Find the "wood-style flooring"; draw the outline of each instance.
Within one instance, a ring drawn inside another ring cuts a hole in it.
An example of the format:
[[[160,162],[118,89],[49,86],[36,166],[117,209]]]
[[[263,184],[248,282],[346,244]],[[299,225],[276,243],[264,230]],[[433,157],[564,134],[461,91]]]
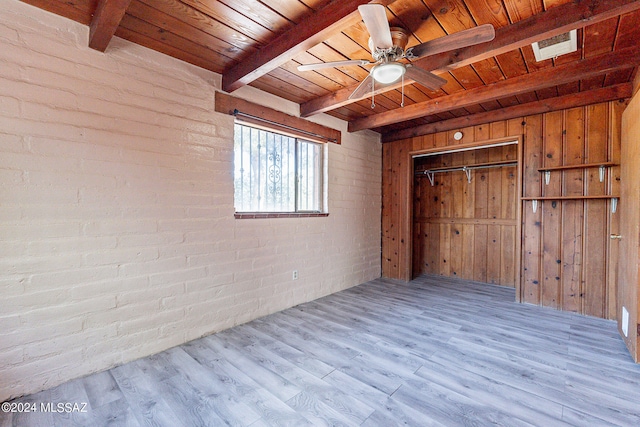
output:
[[[224,426],[386,426],[472,426],[502,425],[507,426],[640,426],[640,367],[631,360],[613,322],[514,302],[514,289],[436,277],[421,277],[407,284],[379,279],[101,373],[95,374],[19,400],[15,402],[88,402],[87,413],[57,414],[0,414],[0,426]]]

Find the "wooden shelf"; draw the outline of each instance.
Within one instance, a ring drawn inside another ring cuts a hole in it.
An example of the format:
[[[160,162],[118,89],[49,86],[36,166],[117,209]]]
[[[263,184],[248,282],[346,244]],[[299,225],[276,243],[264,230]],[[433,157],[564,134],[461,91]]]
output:
[[[539,168],[538,171],[540,172],[553,171],[562,170],[577,169],[581,169],[597,167],[607,167],[618,166],[618,164],[613,162],[599,162],[601,163],[578,164],[574,165],[554,166],[556,167]]]
[[[521,200],[578,200],[582,200],[605,199],[609,199],[620,198],[616,195],[595,195],[593,196],[551,196],[529,197],[522,197]]]
[[[619,196],[615,195],[595,195],[591,196],[551,196],[529,197],[521,197],[521,201],[531,201],[531,205],[534,213],[536,214],[539,202],[546,201],[550,201],[591,200],[611,200],[610,204],[612,213],[616,213],[619,199]]]

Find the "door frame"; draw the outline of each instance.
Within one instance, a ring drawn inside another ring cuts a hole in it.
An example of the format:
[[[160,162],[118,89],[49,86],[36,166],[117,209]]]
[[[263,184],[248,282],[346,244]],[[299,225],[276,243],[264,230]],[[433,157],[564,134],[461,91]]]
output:
[[[413,280],[413,258],[414,188],[415,158],[427,154],[433,155],[444,154],[448,152],[488,148],[495,146],[505,145],[510,142],[516,141],[517,146],[516,195],[516,230],[514,254],[515,258],[515,279],[516,301],[521,302],[521,291],[520,280],[521,276],[522,224],[522,170],[523,134],[467,143],[437,147],[419,150],[412,150],[407,153],[406,162],[411,166],[406,168],[407,173],[406,178],[408,192],[404,208],[406,213],[402,236],[406,244],[405,262],[403,267],[405,280]]]

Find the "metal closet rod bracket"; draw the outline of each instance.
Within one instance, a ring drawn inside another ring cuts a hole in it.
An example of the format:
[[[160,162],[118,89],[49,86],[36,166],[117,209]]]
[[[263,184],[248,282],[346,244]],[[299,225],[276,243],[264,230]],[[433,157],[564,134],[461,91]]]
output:
[[[463,167],[463,171],[464,171],[467,177],[468,183],[471,183],[471,170],[467,167]]]

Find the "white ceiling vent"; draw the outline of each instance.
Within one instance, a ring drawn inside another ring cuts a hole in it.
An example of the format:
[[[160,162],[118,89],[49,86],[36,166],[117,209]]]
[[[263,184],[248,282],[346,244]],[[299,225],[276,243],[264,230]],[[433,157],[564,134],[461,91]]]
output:
[[[577,30],[571,30],[570,32],[558,35],[532,44],[532,46],[536,60],[541,61],[577,51]]]

